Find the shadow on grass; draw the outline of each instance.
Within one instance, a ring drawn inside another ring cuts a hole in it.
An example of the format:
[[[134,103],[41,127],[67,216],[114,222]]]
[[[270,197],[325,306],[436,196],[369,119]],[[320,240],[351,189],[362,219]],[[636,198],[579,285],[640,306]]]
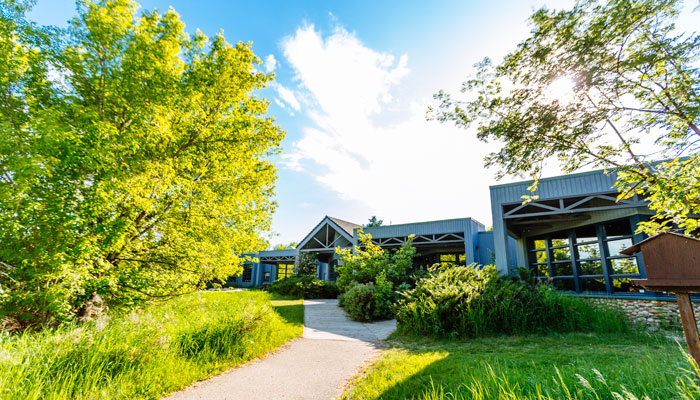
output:
[[[640,398],[645,394],[653,398],[680,398],[675,384],[688,367],[676,345],[668,341],[661,343],[657,341],[635,341],[633,337],[609,335],[569,334],[569,335],[505,337],[459,341],[426,341],[398,338],[390,342],[391,347],[346,396],[346,398],[379,399],[487,399],[507,397],[521,399],[537,398],[538,389],[552,399],[567,398],[567,393],[580,391],[578,399],[615,399],[613,392],[624,393],[625,388]],[[582,383],[581,378],[587,381],[590,388]]]
[[[273,294],[271,304],[275,312],[281,316],[286,322],[297,325],[303,325],[304,319],[304,307],[302,299],[292,297]]]

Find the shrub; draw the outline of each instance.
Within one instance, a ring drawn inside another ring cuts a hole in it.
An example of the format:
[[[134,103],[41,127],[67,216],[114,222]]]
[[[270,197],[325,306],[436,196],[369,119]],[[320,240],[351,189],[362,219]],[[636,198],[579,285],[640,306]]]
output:
[[[317,254],[312,252],[301,252],[297,258],[295,269],[296,275],[301,276],[316,276],[318,267],[317,262]]]
[[[370,321],[380,319],[388,319],[392,317],[391,304],[390,298],[392,294],[391,290],[371,283],[364,284],[354,283],[348,289],[342,296],[341,304],[348,313],[352,319],[360,321]]]
[[[405,282],[409,279],[408,272],[413,269],[412,261],[416,251],[412,244],[412,235],[407,242],[394,252],[386,251],[372,242],[370,234],[365,234],[360,231],[359,236],[360,246],[350,249],[337,249],[336,251],[340,256],[341,263],[337,268],[338,275],[337,282],[340,292],[345,292],[353,282],[364,284],[374,282],[380,274],[384,274],[385,278],[395,286]]]
[[[582,331],[587,332],[620,332],[629,330],[628,324],[619,311],[593,305],[578,298],[564,296],[543,284],[528,284],[522,281],[513,281],[499,276],[494,266],[480,268],[473,264],[469,266],[451,266],[434,269],[432,275],[418,282],[415,289],[404,292],[397,308],[398,331],[409,334],[445,337],[472,337],[505,334],[520,334]]]
[[[284,295],[299,297],[307,299],[330,298],[336,298],[338,295],[338,288],[335,282],[324,281],[312,276],[304,275],[285,278],[273,282],[264,288],[267,292],[272,292]]]

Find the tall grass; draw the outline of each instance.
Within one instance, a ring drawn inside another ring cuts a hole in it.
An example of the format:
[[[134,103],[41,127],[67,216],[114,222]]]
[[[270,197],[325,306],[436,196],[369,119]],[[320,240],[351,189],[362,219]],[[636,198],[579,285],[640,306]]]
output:
[[[700,387],[698,383],[698,367],[689,357],[689,363],[693,367],[681,370],[680,377],[666,388],[659,388],[664,394],[649,394],[631,389],[624,384],[609,382],[599,370],[593,368],[585,375],[578,373],[565,378],[556,366],[548,382],[536,383],[534,388],[523,386],[509,377],[509,371],[498,365],[484,363],[482,373],[477,376],[471,374],[465,382],[453,387],[437,385],[432,382],[429,388],[414,399],[419,400],[484,400],[497,399],[520,400],[646,400],[657,399],[662,400],[673,399],[691,400],[700,398]],[[653,366],[646,366],[642,368],[653,368]]]
[[[125,315],[102,320],[86,325],[69,325],[54,329],[16,335],[0,334],[0,399],[127,399],[156,398],[258,356],[301,334],[303,321],[303,307],[300,301],[287,301],[277,313],[271,303],[271,296],[262,291],[200,293],[158,304]]]
[[[461,340],[417,339],[395,335],[380,358],[361,375],[356,378],[343,397],[348,400],[393,399],[470,399],[551,400],[566,399],[589,400],[642,400],[699,399],[700,395],[696,371],[677,344],[664,336],[631,332],[626,334],[614,333],[601,334],[577,333],[545,335],[506,336]]]

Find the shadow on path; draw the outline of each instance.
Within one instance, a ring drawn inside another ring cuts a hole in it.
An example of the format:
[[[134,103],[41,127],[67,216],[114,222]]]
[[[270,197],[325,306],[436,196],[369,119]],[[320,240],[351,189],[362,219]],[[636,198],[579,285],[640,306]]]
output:
[[[371,343],[376,343],[387,338],[396,328],[396,321],[392,320],[367,323],[356,322],[350,319],[343,309],[339,308],[337,299],[317,299],[313,300],[305,300],[304,327],[304,338],[320,340],[361,341]]]

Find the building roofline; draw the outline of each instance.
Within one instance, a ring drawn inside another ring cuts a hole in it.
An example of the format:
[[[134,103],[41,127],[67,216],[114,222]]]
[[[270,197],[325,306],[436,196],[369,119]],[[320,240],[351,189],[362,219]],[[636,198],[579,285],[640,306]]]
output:
[[[565,179],[598,174],[603,174],[608,175],[616,172],[620,167],[613,167],[611,168],[604,168],[591,171],[587,171],[562,175],[558,175],[539,179],[539,182],[545,182]],[[498,189],[506,187],[516,186],[526,184],[530,184],[534,182],[534,179],[520,181],[502,184],[490,185],[488,189]],[[670,158],[659,160],[644,162],[644,164],[655,165],[663,162],[667,162],[676,159],[683,160],[681,161],[687,160],[690,156],[683,156],[685,157]],[[604,171],[608,171],[608,174]]]
[[[358,229],[375,229],[390,228],[411,225],[429,224],[441,222],[456,221],[472,221],[482,225],[485,227],[486,225],[475,219],[470,217],[466,217],[462,218],[454,218],[437,220],[425,221],[412,222],[399,224],[386,225],[382,225],[377,227],[367,227],[355,228]]]
[[[301,252],[302,247],[305,245],[322,225],[326,221],[330,224],[332,224],[333,228],[337,231],[342,235],[346,235],[346,240],[353,244],[354,229],[353,232],[348,232],[330,217],[326,215],[319,223],[315,225],[313,229],[298,243],[296,249]],[[341,221],[349,223],[348,221],[339,220]]]
[[[564,175],[560,175],[549,177],[539,179],[539,183],[544,182],[560,180],[579,177],[591,175],[605,174],[605,169],[598,169],[600,170],[588,171],[582,172]],[[508,187],[519,186],[525,184],[530,184],[534,183],[534,179],[529,179],[531,180],[526,180],[508,183],[502,184],[490,185],[488,189],[498,189]],[[617,168],[607,170],[611,173]]]

